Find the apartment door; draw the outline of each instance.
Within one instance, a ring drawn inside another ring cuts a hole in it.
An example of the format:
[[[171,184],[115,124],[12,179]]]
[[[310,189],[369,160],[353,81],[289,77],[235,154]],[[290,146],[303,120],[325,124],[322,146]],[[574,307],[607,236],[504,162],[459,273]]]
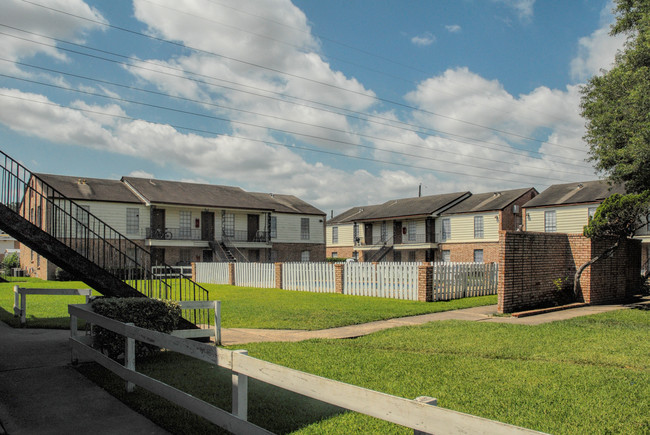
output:
[[[207,241],[211,241],[215,240],[215,217],[213,212],[201,212],[201,240]]]
[[[256,241],[257,233],[259,230],[259,215],[249,214],[248,217],[248,236],[247,240],[250,242]]]
[[[373,224],[371,223],[366,223],[364,227],[364,231],[365,245],[369,245],[373,244]]]
[[[205,262],[212,262],[213,260],[213,251],[211,250],[203,250],[202,255],[202,261]]]
[[[151,261],[152,265],[161,265],[165,263],[165,249],[163,248],[152,247],[151,250]]]
[[[164,234],[166,226],[165,221],[165,209],[158,209],[156,208],[152,210],[151,217],[151,234],[149,235],[153,238],[156,238],[151,235],[156,234]]]
[[[393,243],[396,244],[401,244],[402,242],[402,222],[400,221],[394,221],[393,236]]]

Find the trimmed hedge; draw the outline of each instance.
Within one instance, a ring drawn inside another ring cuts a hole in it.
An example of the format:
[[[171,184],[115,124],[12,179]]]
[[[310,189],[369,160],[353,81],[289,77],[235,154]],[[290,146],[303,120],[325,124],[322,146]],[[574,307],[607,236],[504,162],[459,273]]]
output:
[[[126,323],[132,323],[136,326],[164,333],[169,333],[177,328],[181,315],[180,307],[177,302],[145,298],[98,298],[91,303],[93,311],[103,316]],[[114,360],[123,357],[125,346],[125,337],[100,327],[94,327],[94,346]],[[156,346],[136,341],[136,356],[140,357],[148,355],[159,350]]]

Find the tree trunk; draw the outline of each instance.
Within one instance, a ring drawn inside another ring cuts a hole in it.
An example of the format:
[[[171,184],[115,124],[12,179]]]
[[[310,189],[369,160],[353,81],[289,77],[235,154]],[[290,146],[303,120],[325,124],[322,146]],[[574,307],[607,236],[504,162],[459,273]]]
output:
[[[618,239],[613,245],[606,249],[598,255],[580,266],[576,271],[574,278],[573,290],[575,299],[578,300],[579,294],[578,289],[581,276],[585,269],[599,260],[608,256],[612,254],[620,245],[621,239]]]

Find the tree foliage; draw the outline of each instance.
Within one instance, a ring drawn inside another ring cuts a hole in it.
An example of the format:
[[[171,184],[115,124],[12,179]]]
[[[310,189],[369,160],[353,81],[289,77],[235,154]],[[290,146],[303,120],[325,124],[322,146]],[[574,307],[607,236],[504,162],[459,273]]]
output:
[[[645,224],[645,216],[649,212],[650,200],[650,191],[644,191],[643,193],[622,195],[618,194],[613,194],[603,201],[598,208],[587,226],[584,227],[584,236],[594,239],[608,237],[615,237],[621,239],[634,236],[637,230]]]
[[[586,120],[587,131],[584,139],[590,145],[589,155],[596,169],[606,174],[612,181],[624,183],[629,192],[641,192],[650,188],[650,0],[616,0],[616,9],[617,19],[611,30],[611,35],[624,34],[628,37],[624,50],[618,53],[614,67],[602,75],[594,76],[582,89],[582,99],[581,103],[582,115]]]

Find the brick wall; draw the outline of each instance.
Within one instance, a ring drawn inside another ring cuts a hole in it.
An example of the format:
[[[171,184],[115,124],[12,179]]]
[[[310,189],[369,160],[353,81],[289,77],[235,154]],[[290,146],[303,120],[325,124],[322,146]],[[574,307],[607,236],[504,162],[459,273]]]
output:
[[[440,250],[450,250],[450,262],[474,262],[474,250],[481,249],[483,250],[483,262],[499,262],[499,242],[470,242],[466,243],[440,243]]]
[[[309,261],[314,262],[320,262],[325,261],[326,257],[325,256],[326,253],[325,244],[289,243],[284,244],[282,243],[274,243],[272,248],[275,253],[275,257],[274,261],[281,262],[297,262],[301,261],[301,255],[302,251],[310,251],[310,257]]]
[[[578,234],[518,232],[504,232],[500,232],[498,307],[498,311],[502,313],[514,312],[536,307],[554,305],[560,302],[564,296],[554,281],[560,279],[566,280],[566,289],[572,289],[574,273],[578,267],[611,245],[611,241],[594,242]],[[601,304],[624,300],[638,289],[638,280],[640,272],[641,250],[639,241],[629,240],[615,252],[611,258],[600,260],[583,271],[580,282],[581,299],[590,304]]]
[[[354,250],[355,250],[353,246],[339,246],[335,247],[327,247],[326,250],[326,256],[328,257],[332,257],[332,252],[336,252],[338,257],[341,258],[352,258]]]

